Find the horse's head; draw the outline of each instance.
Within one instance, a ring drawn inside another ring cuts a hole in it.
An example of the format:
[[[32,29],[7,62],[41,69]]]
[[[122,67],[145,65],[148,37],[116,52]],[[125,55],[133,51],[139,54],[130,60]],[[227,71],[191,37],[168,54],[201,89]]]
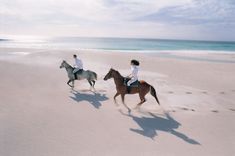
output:
[[[67,61],[63,60],[60,66],[60,68],[65,68],[67,63],[65,62]]]
[[[115,70],[111,68],[104,78],[105,81],[109,79],[114,77],[114,74]]]

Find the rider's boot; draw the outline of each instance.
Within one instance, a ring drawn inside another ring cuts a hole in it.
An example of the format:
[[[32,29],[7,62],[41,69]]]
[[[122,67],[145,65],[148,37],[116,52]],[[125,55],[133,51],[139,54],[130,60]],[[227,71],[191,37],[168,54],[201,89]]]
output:
[[[131,87],[129,86],[127,86],[127,92],[129,95],[131,91]]]

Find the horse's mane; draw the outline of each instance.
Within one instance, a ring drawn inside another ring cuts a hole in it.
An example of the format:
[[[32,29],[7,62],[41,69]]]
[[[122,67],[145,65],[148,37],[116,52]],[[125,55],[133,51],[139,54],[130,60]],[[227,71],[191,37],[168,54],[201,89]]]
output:
[[[68,62],[64,61],[68,66],[69,67],[73,69],[75,68],[71,66]]]
[[[120,73],[120,72],[114,69],[112,70],[117,73],[120,77],[124,78]]]

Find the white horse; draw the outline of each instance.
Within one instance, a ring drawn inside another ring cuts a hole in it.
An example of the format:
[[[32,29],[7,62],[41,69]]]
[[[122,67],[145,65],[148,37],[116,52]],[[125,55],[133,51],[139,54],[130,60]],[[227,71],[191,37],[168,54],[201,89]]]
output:
[[[64,60],[63,60],[60,66],[60,68],[65,68],[67,72],[69,80],[68,80],[67,84],[72,88],[74,88],[74,81],[77,80],[87,79],[87,80],[92,88],[95,89],[94,86],[97,79],[97,74],[95,72],[88,70],[84,70],[81,72],[76,74],[76,79],[74,74],[73,71],[75,68],[70,65]],[[70,84],[72,81],[72,85]]]

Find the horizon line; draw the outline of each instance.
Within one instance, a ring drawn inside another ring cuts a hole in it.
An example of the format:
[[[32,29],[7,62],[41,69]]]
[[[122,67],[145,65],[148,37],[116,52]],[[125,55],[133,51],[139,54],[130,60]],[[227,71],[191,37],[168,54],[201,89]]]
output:
[[[145,37],[127,37],[113,36],[115,37],[107,36],[48,36],[30,35],[0,35],[1,36],[6,36],[4,37],[0,37],[0,40],[4,41],[11,40],[16,40],[21,38],[28,39],[34,39],[56,38],[97,38],[114,39],[128,39],[145,40],[155,40],[172,41],[184,41],[201,42],[222,42],[231,43],[235,43],[235,40],[212,40],[194,39],[189,39],[171,38],[163,38]],[[13,37],[8,37],[11,36]]]

